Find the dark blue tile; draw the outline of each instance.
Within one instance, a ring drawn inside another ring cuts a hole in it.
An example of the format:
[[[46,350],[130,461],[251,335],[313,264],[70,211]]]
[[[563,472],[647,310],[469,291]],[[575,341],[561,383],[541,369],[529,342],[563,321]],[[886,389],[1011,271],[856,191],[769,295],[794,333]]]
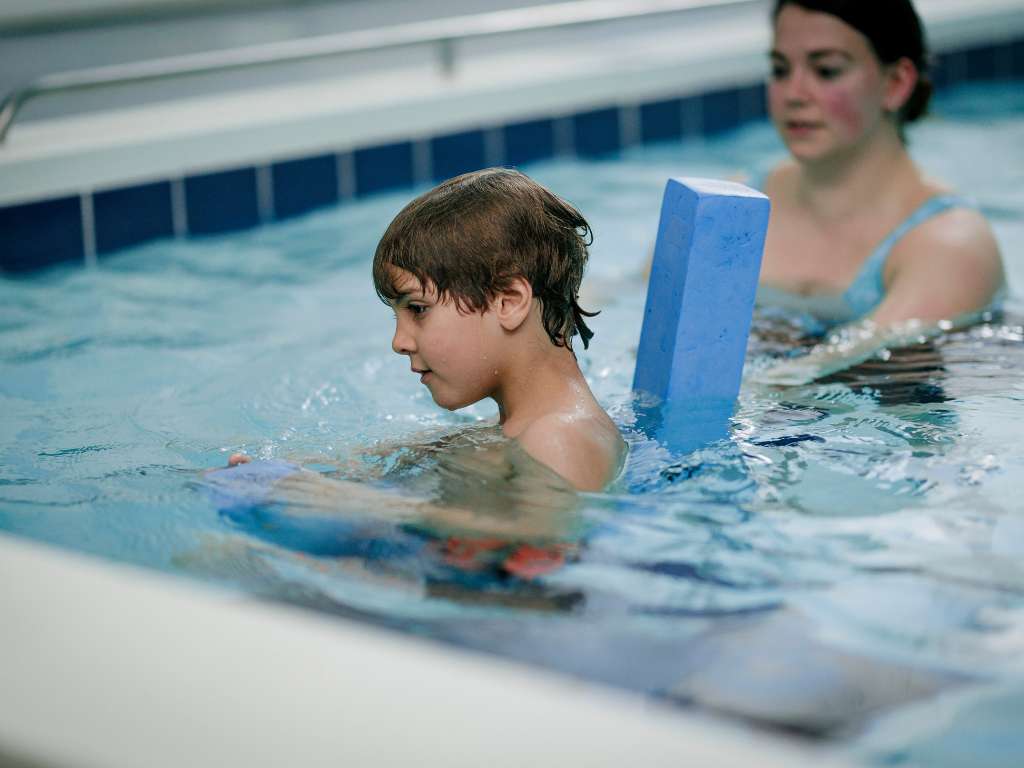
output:
[[[554,134],[554,123],[552,119],[543,119],[511,124],[503,128],[505,151],[504,163],[511,166],[517,166],[533,161],[549,158],[553,156],[555,151]]]
[[[164,181],[94,193],[93,203],[97,252],[103,254],[155,239],[174,235],[170,182]]]
[[[930,77],[934,88],[941,89],[950,85],[951,74],[950,69],[949,54],[937,54],[933,56],[931,65],[929,71]]]
[[[704,134],[712,134],[720,132],[736,127],[741,121],[740,89],[730,89],[705,93],[702,100],[703,126]]]
[[[993,47],[993,53],[995,60],[995,79],[1010,79],[1013,75],[1013,47],[1011,42],[1003,42]]]
[[[740,119],[745,122],[764,119],[768,114],[766,86],[763,82],[739,89],[739,98]]]
[[[989,80],[996,79],[1000,75],[997,49],[993,47],[979,47],[966,51],[967,67],[967,77],[971,80]]]
[[[640,105],[641,139],[644,144],[648,143],[678,139],[682,134],[682,99],[671,99]]]
[[[1024,39],[1014,41],[1011,45],[1012,76],[1016,78],[1024,78]]]
[[[84,245],[81,216],[81,199],[76,196],[0,208],[0,269],[8,273],[26,272],[69,261],[82,263],[84,258]]]
[[[936,88],[943,88],[952,86],[962,82],[966,79],[967,58],[965,51],[952,51],[938,55],[932,78]]]
[[[356,195],[361,195],[396,188],[411,186],[414,181],[412,144],[408,142],[399,143],[359,149],[354,152],[355,180]]]
[[[431,140],[431,152],[433,167],[433,177],[436,182],[486,167],[486,155],[484,133],[480,129],[437,137]]]
[[[698,136],[703,134],[703,97],[699,94],[691,96],[681,99],[681,123],[683,136]]]
[[[278,220],[302,214],[314,209],[334,204],[338,199],[338,175],[337,158],[333,153],[318,156],[274,163],[271,169],[273,182],[274,202],[274,214]]]
[[[256,226],[260,220],[255,168],[246,168],[187,177],[185,183],[188,229],[189,233],[195,235],[210,234],[240,230]]]
[[[598,156],[614,152],[621,148],[619,110],[613,107],[578,114],[573,117],[574,143],[576,154],[581,157]]]

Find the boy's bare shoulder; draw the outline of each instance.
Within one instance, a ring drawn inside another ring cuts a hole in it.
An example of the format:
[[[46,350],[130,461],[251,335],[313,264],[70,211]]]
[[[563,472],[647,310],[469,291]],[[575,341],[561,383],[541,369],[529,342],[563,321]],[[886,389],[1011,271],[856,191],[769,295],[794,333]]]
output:
[[[579,490],[598,491],[605,487],[618,473],[625,451],[625,443],[614,424],[604,413],[584,416],[556,413],[544,416],[532,422],[517,438],[520,445],[532,458],[552,469]]]

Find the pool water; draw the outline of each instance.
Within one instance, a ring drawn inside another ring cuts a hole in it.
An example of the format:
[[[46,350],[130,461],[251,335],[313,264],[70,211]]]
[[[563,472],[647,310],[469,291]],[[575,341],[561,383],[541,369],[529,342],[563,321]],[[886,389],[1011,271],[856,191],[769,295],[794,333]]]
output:
[[[1005,313],[802,387],[744,386],[730,439],[689,455],[675,455],[637,431],[630,386],[646,291],[642,272],[650,255],[665,178],[671,175],[725,177],[766,167],[783,152],[769,125],[760,123],[717,138],[629,150],[605,161],[556,160],[525,169],[583,210],[596,234],[583,305],[597,309],[594,344],[579,358],[595,392],[630,438],[632,453],[622,484],[610,493],[585,495],[577,512],[580,540],[568,551],[531,553],[511,543],[481,560],[459,553],[401,556],[374,551],[317,554],[217,511],[199,475],[237,450],[265,459],[358,461],[359,449],[478,427],[496,414],[487,403],[453,414],[440,410],[390,346],[391,315],[372,292],[368,264],[379,234],[412,192],[383,195],[228,238],[153,243],[103,260],[96,269],[62,269],[0,285],[0,530],[512,658],[815,739],[869,762],[891,765],[1009,765],[1024,762],[1024,503],[1024,455],[1018,428],[1024,417],[1024,154],[1024,90],[1019,82],[967,87],[943,95],[933,119],[911,132],[912,149],[923,165],[977,199],[994,225],[1007,263],[1011,294]],[[814,342],[797,318],[758,312],[748,358],[756,364]]]

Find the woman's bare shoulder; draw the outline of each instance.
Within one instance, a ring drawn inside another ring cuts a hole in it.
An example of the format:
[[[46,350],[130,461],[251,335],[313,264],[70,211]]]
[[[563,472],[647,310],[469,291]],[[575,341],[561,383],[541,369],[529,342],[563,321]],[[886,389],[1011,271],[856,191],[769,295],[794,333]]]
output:
[[[972,267],[986,266],[995,267],[1001,263],[999,247],[991,226],[982,213],[975,208],[964,206],[951,208],[934,216],[913,229],[901,240],[894,255],[906,261],[915,260],[927,260],[933,263],[940,258],[964,260]]]
[[[888,323],[913,318],[928,320],[958,317],[981,309],[990,304],[1005,284],[1005,274],[999,247],[990,225],[979,211],[969,208],[953,208],[936,215],[909,232],[895,247],[886,266],[887,297],[875,314],[878,321]]]
[[[790,195],[799,173],[799,166],[790,158],[779,163],[765,176],[762,191],[773,200],[777,197]]]

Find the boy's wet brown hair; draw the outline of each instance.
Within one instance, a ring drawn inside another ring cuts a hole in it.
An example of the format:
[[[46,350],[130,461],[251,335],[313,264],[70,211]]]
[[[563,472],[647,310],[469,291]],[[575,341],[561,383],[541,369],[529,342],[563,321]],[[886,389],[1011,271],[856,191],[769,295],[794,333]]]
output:
[[[413,274],[423,287],[431,283],[443,299],[453,300],[460,311],[482,311],[516,277],[526,278],[540,303],[544,328],[555,345],[571,347],[571,338],[578,333],[586,349],[593,334],[583,319],[597,314],[584,311],[578,304],[578,293],[592,240],[591,228],[578,210],[527,176],[513,169],[489,168],[449,179],[409,203],[392,221],[377,246],[373,262],[373,277],[376,294],[389,305],[402,296],[395,286],[395,268]]]

